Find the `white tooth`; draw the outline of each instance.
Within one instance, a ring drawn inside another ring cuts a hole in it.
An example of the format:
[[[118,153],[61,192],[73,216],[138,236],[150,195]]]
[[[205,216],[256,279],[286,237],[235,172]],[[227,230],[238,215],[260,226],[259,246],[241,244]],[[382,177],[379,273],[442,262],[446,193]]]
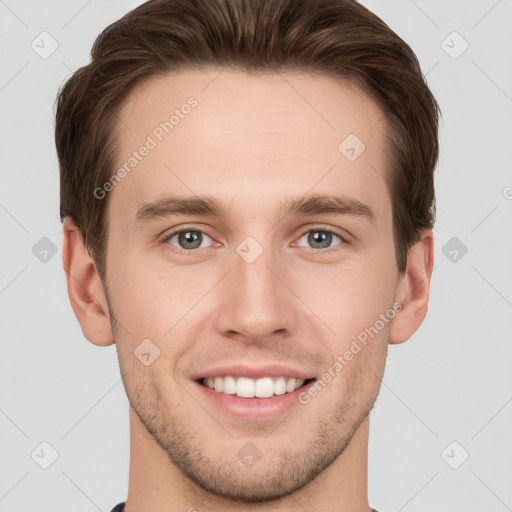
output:
[[[203,378],[201,383],[217,392],[228,394],[235,394],[240,397],[247,398],[251,398],[255,397],[261,398],[265,398],[292,392],[301,387],[305,383],[304,379],[300,379],[280,377],[274,379],[270,377],[266,377],[255,380],[244,377],[235,378],[231,376],[224,377]]]
[[[269,377],[265,378],[260,378],[255,382],[255,386],[254,395],[260,398],[270,397],[274,395],[274,390],[273,379]]]
[[[286,393],[286,380],[282,377],[280,377],[275,381],[274,386],[274,394],[277,395],[281,395]]]
[[[223,390],[223,383],[224,379],[221,377],[216,377],[214,380],[214,387],[215,391],[220,392],[224,391]]]
[[[238,397],[250,398],[254,397],[254,381],[248,378],[240,377],[237,382],[237,389],[236,393]]]
[[[224,378],[223,391],[225,394],[236,394],[237,387],[235,379],[231,376],[228,376]]]
[[[289,392],[289,393],[294,391],[295,389],[296,379],[294,378],[290,378],[287,382],[286,387],[286,391]]]

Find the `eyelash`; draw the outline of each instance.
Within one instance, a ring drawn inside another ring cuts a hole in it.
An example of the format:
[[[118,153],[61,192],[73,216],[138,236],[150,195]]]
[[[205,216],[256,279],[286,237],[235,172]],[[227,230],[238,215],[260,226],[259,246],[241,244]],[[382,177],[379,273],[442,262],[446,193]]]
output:
[[[339,238],[341,242],[332,247],[324,249],[319,249],[303,247],[306,250],[311,253],[320,253],[329,254],[336,251],[341,250],[341,247],[349,243],[345,237],[335,231],[317,226],[318,227],[311,228],[302,233],[296,240],[300,240],[305,235],[311,232],[322,232],[331,234]],[[193,227],[184,227],[170,233],[165,236],[161,241],[162,244],[169,246],[169,242],[174,236],[184,232],[191,231],[203,234],[211,238],[204,232],[198,229],[194,229]],[[170,246],[174,249],[186,253],[195,252],[199,249],[182,249],[178,247]]]

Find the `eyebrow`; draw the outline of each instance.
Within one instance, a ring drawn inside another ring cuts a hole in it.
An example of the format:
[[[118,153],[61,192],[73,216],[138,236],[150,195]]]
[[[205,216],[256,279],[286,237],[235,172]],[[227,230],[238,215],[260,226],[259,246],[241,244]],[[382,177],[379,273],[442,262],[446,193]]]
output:
[[[226,218],[231,210],[231,205],[214,197],[198,195],[194,196],[167,196],[154,202],[143,204],[136,212],[133,225],[136,227],[159,219],[166,218],[172,215],[199,215],[213,217]],[[375,215],[369,206],[356,199],[345,196],[338,196],[322,194],[316,194],[297,198],[286,198],[279,208],[278,213],[279,219],[293,214],[301,216],[328,214],[353,216],[369,220],[373,223],[375,219]]]

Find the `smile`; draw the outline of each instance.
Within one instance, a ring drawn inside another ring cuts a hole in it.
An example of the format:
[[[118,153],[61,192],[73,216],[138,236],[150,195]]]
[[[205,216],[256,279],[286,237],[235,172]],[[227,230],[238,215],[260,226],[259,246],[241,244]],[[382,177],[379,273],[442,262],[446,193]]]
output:
[[[201,384],[219,393],[230,395],[236,395],[242,398],[268,398],[274,396],[284,395],[286,393],[292,393],[314,379],[301,379],[281,377],[266,377],[255,379],[244,377],[235,377],[228,375],[227,376],[211,378],[204,378],[200,380]]]

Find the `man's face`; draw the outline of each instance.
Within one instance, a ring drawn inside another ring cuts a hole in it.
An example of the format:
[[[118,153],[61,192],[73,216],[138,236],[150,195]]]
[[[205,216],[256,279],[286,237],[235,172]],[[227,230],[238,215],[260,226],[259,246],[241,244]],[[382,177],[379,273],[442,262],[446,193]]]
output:
[[[149,431],[161,450],[198,486],[220,496],[248,501],[262,501],[282,496],[307,484],[341,454],[376,400],[387,353],[389,323],[385,323],[349,361],[304,405],[297,398],[315,383],[295,392],[266,398],[242,398],[206,388],[200,381],[207,375],[243,377],[253,368],[255,377],[302,377],[320,380],[366,328],[370,328],[394,304],[398,280],[393,241],[391,197],[384,178],[387,174],[381,109],[360,90],[330,78],[300,74],[261,76],[218,70],[181,73],[153,79],[133,93],[121,111],[118,169],[151,137],[155,144],[109,194],[106,286],[116,322],[114,330],[122,375],[129,401],[140,421],[131,428]],[[169,198],[211,198],[228,208],[218,216],[205,213],[170,213],[163,201]],[[312,209],[285,213],[293,200],[304,201],[314,196],[341,198],[346,210]],[[177,110],[179,121],[168,133],[158,128]],[[198,102],[194,107],[181,109],[191,96]],[[352,133],[365,144],[364,152],[353,135],[339,146]],[[256,387],[270,384],[267,378]]]

